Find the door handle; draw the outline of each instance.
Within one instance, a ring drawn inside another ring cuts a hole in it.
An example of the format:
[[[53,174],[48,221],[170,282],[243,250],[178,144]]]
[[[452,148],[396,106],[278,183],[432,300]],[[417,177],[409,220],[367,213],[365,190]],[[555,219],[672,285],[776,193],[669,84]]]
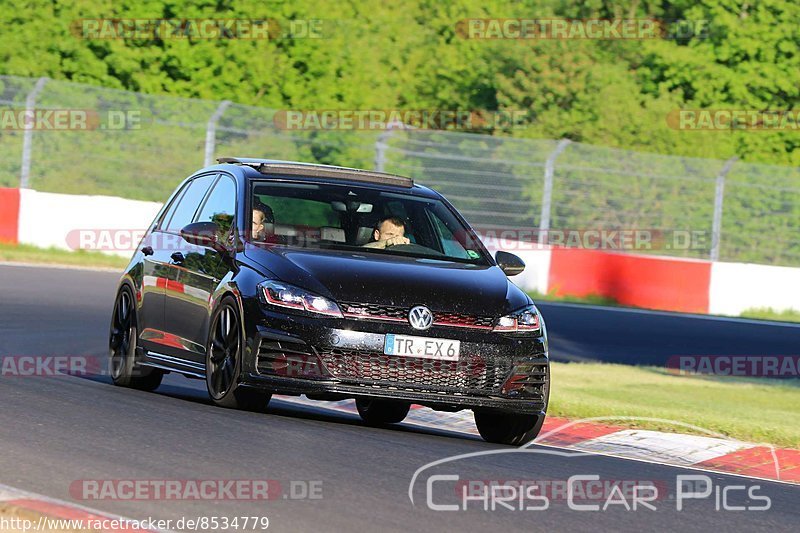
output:
[[[175,264],[181,264],[184,262],[185,258],[183,254],[179,251],[175,251],[177,252],[172,253],[170,257]]]
[[[152,247],[150,246],[146,246],[142,248],[141,251],[145,256],[149,256],[154,255],[154,251]]]

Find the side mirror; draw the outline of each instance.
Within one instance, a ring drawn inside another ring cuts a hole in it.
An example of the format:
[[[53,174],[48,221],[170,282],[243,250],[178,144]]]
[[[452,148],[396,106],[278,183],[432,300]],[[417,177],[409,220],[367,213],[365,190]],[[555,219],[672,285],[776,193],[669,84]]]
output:
[[[508,276],[513,276],[519,274],[525,270],[525,264],[522,259],[515,255],[504,251],[496,251],[495,258],[497,264],[504,273]]]
[[[213,222],[198,222],[187,225],[183,228],[180,233],[183,239],[187,242],[193,245],[208,247],[218,251],[224,251],[225,247],[219,238],[221,230],[219,226]]]

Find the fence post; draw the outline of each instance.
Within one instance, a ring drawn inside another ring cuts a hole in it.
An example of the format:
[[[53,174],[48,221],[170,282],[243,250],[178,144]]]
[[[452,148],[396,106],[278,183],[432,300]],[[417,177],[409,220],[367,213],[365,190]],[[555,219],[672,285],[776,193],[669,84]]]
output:
[[[386,160],[385,153],[388,146],[388,142],[394,131],[390,126],[386,131],[382,132],[378,137],[375,144],[375,148],[374,167],[377,172],[384,172]]]
[[[710,254],[710,259],[718,262],[720,253],[721,231],[725,178],[733,165],[739,158],[735,156],[727,160],[716,178],[715,196],[712,226],[712,240]]]
[[[554,168],[556,159],[567,147],[572,142],[568,139],[561,139],[553,151],[548,157],[545,164],[544,178],[544,182],[538,240],[538,244],[543,245],[547,239],[547,233],[550,228],[551,208],[554,173]]]
[[[388,148],[388,143],[395,130],[400,129],[408,130],[411,129],[416,129],[413,127],[398,121],[394,121],[387,124],[387,129],[378,136],[375,145],[374,167],[377,172],[385,172],[385,167],[386,159],[385,155]]]
[[[31,156],[33,136],[33,126],[28,127],[27,124],[23,136],[22,157],[20,179],[20,188],[28,188],[30,176],[31,164]],[[25,108],[25,120],[36,121],[34,116],[35,110],[36,98],[43,88],[49,78],[45,77],[40,77],[31,91],[26,97]]]
[[[207,127],[205,143],[205,149],[204,166],[208,166],[212,164],[214,155],[216,135],[216,127],[219,120],[228,106],[231,105],[231,101],[227,100],[223,100],[219,105],[207,123]]]

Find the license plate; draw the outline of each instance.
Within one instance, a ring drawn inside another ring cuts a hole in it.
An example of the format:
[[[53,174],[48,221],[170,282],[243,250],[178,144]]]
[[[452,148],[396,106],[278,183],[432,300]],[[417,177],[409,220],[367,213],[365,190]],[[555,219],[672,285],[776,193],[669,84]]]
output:
[[[460,341],[456,340],[438,339],[403,335],[387,334],[385,337],[384,354],[389,355],[411,357],[450,361],[456,361],[459,359],[460,347]]]

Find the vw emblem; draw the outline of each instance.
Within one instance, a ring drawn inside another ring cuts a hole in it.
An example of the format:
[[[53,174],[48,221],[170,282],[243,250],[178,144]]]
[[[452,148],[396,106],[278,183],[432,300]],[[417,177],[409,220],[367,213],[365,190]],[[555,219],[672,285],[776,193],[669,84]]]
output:
[[[426,306],[415,306],[410,311],[408,317],[409,323],[414,329],[421,330],[426,330],[431,327],[433,320],[433,314]]]

